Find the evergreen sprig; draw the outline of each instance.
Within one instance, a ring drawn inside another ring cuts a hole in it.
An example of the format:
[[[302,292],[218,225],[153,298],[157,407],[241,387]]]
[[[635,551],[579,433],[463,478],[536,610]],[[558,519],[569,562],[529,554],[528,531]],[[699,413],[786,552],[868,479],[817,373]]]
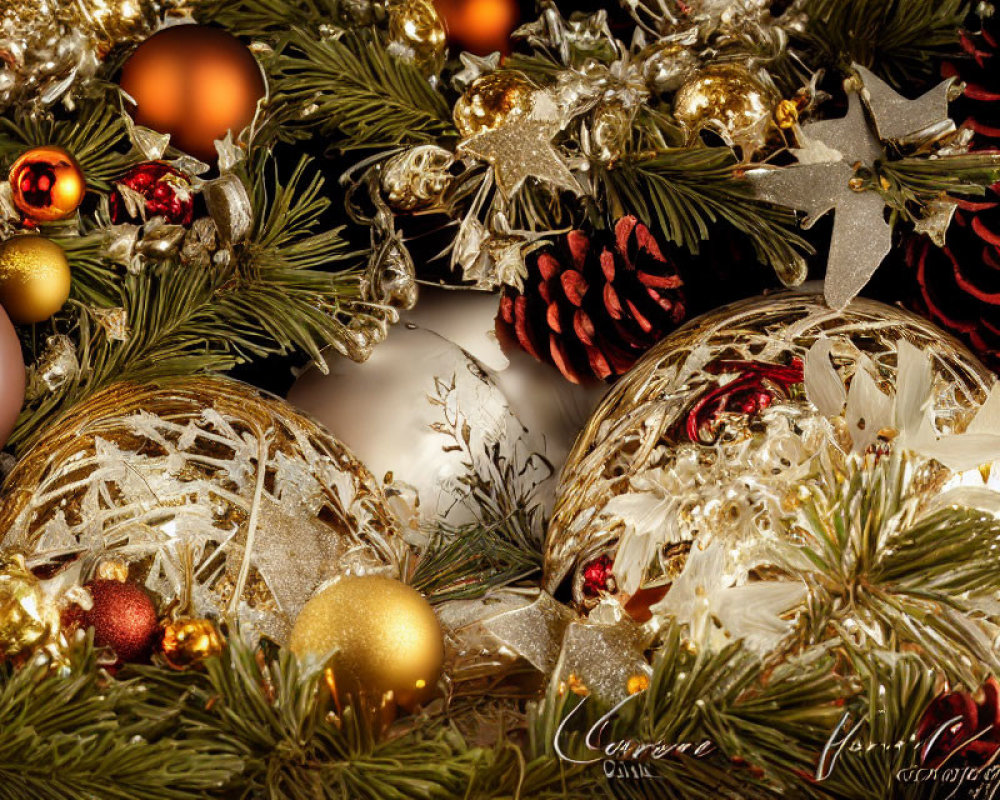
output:
[[[303,674],[291,652],[284,649],[271,658],[249,647],[235,634],[220,658],[207,661],[205,671],[178,673],[162,668],[140,668],[139,673],[159,717],[170,720],[163,734],[181,741],[193,737],[209,739],[228,749],[244,765],[219,792],[219,797],[264,800],[449,800],[462,795],[478,758],[445,723],[435,725],[418,719],[407,729],[382,737],[374,714],[357,713],[349,707],[338,715],[321,670]]]
[[[806,0],[801,9],[809,16],[806,28],[806,46],[815,56],[815,66],[830,66],[846,73],[854,62],[867,67],[899,89],[906,90],[930,78],[935,60],[954,53],[959,43],[959,30],[971,6],[969,0],[943,0],[936,2],[921,0]]]
[[[559,692],[557,683],[533,713],[532,750],[524,778],[534,797],[553,798],[592,796],[603,787],[613,797],[738,797],[746,799],[792,797],[815,767],[815,757],[841,715],[840,703],[857,691],[850,682],[835,676],[833,659],[820,648],[803,655],[774,672],[737,642],[716,650],[701,645],[693,647],[678,624],[671,624],[664,632],[648,690],[622,708],[602,734],[602,742],[621,740],[674,743],[711,741],[719,749],[712,757],[701,759],[684,756],[644,763],[655,777],[632,781],[620,779],[609,784],[599,761],[586,768],[559,761],[553,744],[561,724],[572,711],[579,715],[561,732],[561,752],[582,761],[602,755],[582,746],[587,731],[608,708],[588,698],[589,709],[578,709],[579,697]]]
[[[68,670],[54,671],[45,660],[34,660],[19,669],[7,664],[0,668],[0,798],[7,800],[172,800],[211,795],[242,769],[242,762],[225,744],[190,729],[180,740],[163,736],[154,711],[156,701],[141,682],[110,679],[98,670],[92,647],[87,643],[73,653]]]
[[[337,134],[336,147],[343,149],[379,149],[401,144],[435,143],[442,138],[456,135],[447,103],[416,68],[392,56],[373,31],[346,32],[338,38],[318,39],[309,32],[296,28],[291,31],[288,40],[275,62],[273,105],[301,110],[286,124],[314,127],[324,134]]]
[[[954,155],[939,159],[927,159],[910,157],[893,161],[883,161],[878,166],[878,175],[886,181],[879,189],[893,209],[911,223],[917,222],[928,205],[949,197],[964,196],[985,196],[988,187],[1000,181],[1000,156],[995,154],[971,153],[960,155]]]
[[[104,234],[94,233],[84,237],[54,237],[66,249],[74,276],[70,310],[46,327],[37,327],[31,334],[29,349],[37,358],[53,329],[69,333],[77,344],[80,371],[58,391],[48,392],[28,404],[9,443],[20,449],[60,410],[117,380],[143,381],[172,376],[225,371],[250,358],[299,350],[318,360],[325,345],[342,346],[349,335],[345,319],[359,298],[359,275],[355,270],[327,271],[352,255],[336,231],[317,231],[320,216],[331,200],[322,195],[322,179],[307,175],[308,161],[303,159],[289,179],[282,184],[270,173],[272,161],[260,156],[248,166],[243,178],[249,184],[256,217],[247,241],[235,247],[230,261],[200,267],[172,258],[158,262],[150,261],[136,274],[108,262]],[[124,342],[101,321],[105,310],[116,306],[125,310],[128,330]]]
[[[824,475],[804,509],[811,536],[799,551],[815,568],[800,575],[810,588],[810,596],[797,633],[808,645],[833,638],[856,657],[876,644],[920,653],[928,666],[958,683],[977,687],[986,672],[1000,670],[1000,662],[974,619],[976,598],[1000,591],[1000,523],[991,515],[963,507],[947,507],[913,520],[913,502],[907,495],[908,457],[896,452],[866,470],[850,464],[847,476]],[[861,626],[870,633],[861,635]]]
[[[811,252],[810,246],[795,230],[795,215],[788,210],[769,205],[754,198],[751,187],[734,174],[737,164],[733,151],[724,147],[696,147],[664,150],[650,154],[641,154],[621,161],[612,169],[601,170],[599,176],[607,196],[607,207],[636,213],[649,225],[656,226],[666,239],[695,253],[699,252],[701,242],[708,238],[712,222],[726,222],[749,238],[762,261],[774,267],[779,277],[789,283],[804,268],[803,253]]]

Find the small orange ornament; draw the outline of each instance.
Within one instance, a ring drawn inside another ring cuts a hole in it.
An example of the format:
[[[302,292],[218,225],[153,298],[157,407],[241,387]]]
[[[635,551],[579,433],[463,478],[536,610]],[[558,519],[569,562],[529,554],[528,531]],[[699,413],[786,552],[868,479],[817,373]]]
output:
[[[435,4],[447,28],[449,41],[454,47],[480,55],[486,55],[494,51],[509,52],[511,46],[510,35],[517,26],[520,14],[518,0],[436,0]]]
[[[63,148],[52,145],[31,148],[17,159],[10,170],[9,177],[13,200],[18,209],[29,219],[36,222],[49,222],[66,218],[75,212],[85,196],[86,183],[83,171],[73,156]]]
[[[163,654],[168,664],[175,669],[185,669],[200,663],[210,657],[218,656],[222,652],[223,640],[215,625],[208,619],[191,619],[171,622],[164,627],[162,643]]]

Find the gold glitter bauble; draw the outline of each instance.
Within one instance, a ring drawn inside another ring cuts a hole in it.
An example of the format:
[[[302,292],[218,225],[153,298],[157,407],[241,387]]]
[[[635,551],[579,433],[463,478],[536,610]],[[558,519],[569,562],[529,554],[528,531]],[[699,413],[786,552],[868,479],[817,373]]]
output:
[[[306,660],[330,657],[329,667],[338,702],[344,703],[349,697],[363,697],[365,701],[378,703],[390,693],[396,704],[409,710],[433,697],[444,660],[443,633],[433,610],[420,593],[399,581],[376,575],[346,577],[321,591],[305,605],[295,622],[289,645],[298,657]]]
[[[69,296],[71,285],[71,274],[66,254],[58,244],[41,236],[21,235],[0,243],[0,303],[14,322],[20,325],[45,321],[62,308]]]
[[[466,138],[482,132],[494,130],[514,116],[525,116],[531,111],[535,89],[525,74],[514,70],[485,73],[474,80],[455,104],[453,118],[460,135]]]
[[[672,113],[693,138],[704,128],[719,135],[729,144],[752,150],[758,149],[764,142],[774,108],[780,98],[760,81],[748,67],[738,63],[727,63],[707,67],[688,79],[675,94]]]
[[[246,634],[265,634],[282,644],[301,608],[320,584],[352,571],[387,570],[396,575],[404,547],[381,489],[362,464],[318,424],[279,399],[227,378],[194,378],[159,384],[117,383],[84,401],[45,433],[23,456],[5,483],[6,502],[0,514],[5,545],[24,552],[31,566],[63,567],[82,560],[83,581],[90,579],[99,564],[115,557],[128,562],[130,580],[141,582],[165,604],[176,603],[176,613],[202,618],[236,617]]]
[[[39,581],[26,567],[23,557],[18,554],[0,559],[0,656],[9,657],[28,651],[45,640],[58,624],[58,613],[47,603]]]
[[[187,619],[170,622],[164,626],[161,647],[163,656],[169,665],[176,669],[185,669],[198,664],[209,658],[217,656],[222,652],[223,644],[221,635],[213,622],[206,619]]]
[[[389,38],[391,43],[402,51],[402,56],[427,75],[436,75],[443,66],[446,54],[447,34],[444,24],[431,0],[399,0],[390,4],[389,11]]]
[[[584,569],[603,556],[611,556],[617,590],[629,596],[674,582],[684,569],[692,548],[707,540],[717,541],[733,569],[760,564],[769,542],[781,534],[802,485],[817,485],[819,466],[839,463],[850,454],[873,459],[891,449],[896,432],[884,424],[895,393],[899,349],[906,341],[931,358],[932,394],[923,406],[931,411],[935,430],[942,435],[963,431],[994,381],[991,375],[963,346],[915,314],[860,298],[841,311],[828,309],[820,295],[784,293],[724,307],[697,319],[658,343],[606,395],[565,463],[546,546],[544,587],[553,592],[569,576],[576,600],[587,605]],[[914,461],[909,502],[924,508],[957,473],[923,455]],[[881,409],[879,420],[868,414]]]

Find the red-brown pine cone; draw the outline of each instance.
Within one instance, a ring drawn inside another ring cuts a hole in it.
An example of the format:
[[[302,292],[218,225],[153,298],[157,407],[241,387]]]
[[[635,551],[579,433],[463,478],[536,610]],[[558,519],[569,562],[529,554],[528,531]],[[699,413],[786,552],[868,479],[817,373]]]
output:
[[[503,289],[497,323],[501,334],[513,339],[536,359],[555,365],[568,380],[578,383],[593,379],[611,380],[625,373],[645,351],[685,320],[687,305],[683,282],[674,264],[668,260],[649,229],[633,216],[618,219],[612,236],[574,230],[559,238],[555,245],[536,250],[527,260],[528,272],[522,293],[509,286]]]
[[[961,199],[944,248],[936,247],[926,236],[912,235],[904,244],[904,256],[912,288],[907,304],[961,338],[994,370],[1000,370],[1000,186],[994,185],[985,198]],[[965,58],[943,64],[942,75],[966,82],[966,92],[950,108],[952,117],[974,132],[973,149],[977,151],[1000,151],[1000,19],[996,16],[980,34],[964,33],[962,39]]]
[[[161,216],[170,224],[187,225],[192,222],[194,210],[194,197],[190,181],[184,173],[170,165],[160,162],[146,162],[133,167],[118,183],[141,195],[144,199],[146,218]],[[117,224],[135,219],[130,213],[127,205],[119,189],[115,188],[110,197],[111,221]]]
[[[916,732],[916,739],[920,745],[920,764],[930,767],[939,766],[947,760],[951,766],[982,765],[993,761],[1000,747],[1000,685],[995,678],[989,678],[976,695],[966,691],[947,692],[935,698],[924,712]]]

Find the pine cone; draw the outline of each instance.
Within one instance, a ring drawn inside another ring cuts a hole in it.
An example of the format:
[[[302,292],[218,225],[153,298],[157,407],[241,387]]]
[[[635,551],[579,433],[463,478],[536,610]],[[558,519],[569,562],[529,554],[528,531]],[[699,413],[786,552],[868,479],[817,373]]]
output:
[[[579,383],[591,378],[614,379],[628,370],[643,353],[686,319],[686,302],[683,281],[647,227],[630,215],[617,221],[613,237],[574,230],[561,237],[556,244],[536,251],[528,258],[528,274],[523,292],[505,286],[500,303],[498,327],[538,360],[554,364],[568,380]]]
[[[961,200],[947,237],[946,246],[940,249],[924,236],[912,236],[906,241],[903,254],[909,271],[910,293],[907,304],[961,338],[994,370],[1000,369],[1000,186],[999,182],[982,198],[975,201]],[[983,32],[976,34],[964,33],[962,40],[966,58],[945,63],[942,69],[943,77],[954,77],[966,83],[965,93],[951,107],[952,117],[974,132],[973,150],[1000,152],[1000,19],[995,17]]]

